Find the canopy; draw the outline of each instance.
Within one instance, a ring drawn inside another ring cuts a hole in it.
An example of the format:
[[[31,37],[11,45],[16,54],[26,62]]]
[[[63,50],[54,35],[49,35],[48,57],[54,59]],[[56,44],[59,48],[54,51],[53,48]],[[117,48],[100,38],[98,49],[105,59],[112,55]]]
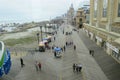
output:
[[[43,40],[48,40],[48,38],[43,38]]]
[[[53,36],[49,36],[46,38],[51,38]]]
[[[43,40],[43,43],[49,42],[47,40]]]
[[[61,51],[61,48],[57,47],[56,48],[55,46],[54,51]]]
[[[39,46],[45,46],[44,43],[45,42],[41,42],[40,41]]]

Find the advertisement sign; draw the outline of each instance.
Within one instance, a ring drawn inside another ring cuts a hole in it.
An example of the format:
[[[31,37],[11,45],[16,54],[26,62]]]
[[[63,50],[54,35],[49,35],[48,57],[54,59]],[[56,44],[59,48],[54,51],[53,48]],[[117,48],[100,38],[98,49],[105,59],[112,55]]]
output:
[[[116,52],[117,53],[119,53],[119,49],[112,45],[107,42],[106,45],[108,47],[112,50]]]
[[[101,42],[102,42],[102,38],[101,38],[97,36],[96,35],[96,39]]]

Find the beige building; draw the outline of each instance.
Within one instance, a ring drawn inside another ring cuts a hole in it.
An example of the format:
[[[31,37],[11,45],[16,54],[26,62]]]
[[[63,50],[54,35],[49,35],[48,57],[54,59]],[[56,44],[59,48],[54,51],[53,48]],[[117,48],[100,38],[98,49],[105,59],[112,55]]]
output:
[[[101,47],[112,57],[117,61],[120,62],[120,0],[90,0],[90,24],[84,24],[84,29],[86,33],[91,39],[92,40],[96,42],[96,44],[97,44]]]
[[[68,11],[67,12],[67,23],[69,24],[73,24],[74,18],[74,10],[73,5],[72,3]]]
[[[87,22],[86,21],[86,16],[84,12],[84,9],[80,8],[79,8],[76,13],[75,20],[75,24],[77,28],[82,28],[83,27],[83,23]]]

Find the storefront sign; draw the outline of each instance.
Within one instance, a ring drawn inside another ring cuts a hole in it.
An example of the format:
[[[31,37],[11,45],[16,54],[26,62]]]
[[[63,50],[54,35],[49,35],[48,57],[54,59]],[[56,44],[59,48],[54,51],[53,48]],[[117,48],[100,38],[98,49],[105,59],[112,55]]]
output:
[[[84,30],[87,32],[88,34],[88,30]]]
[[[107,42],[106,45],[108,47],[112,50],[116,52],[117,53],[119,53],[119,49],[112,45]]]
[[[92,36],[90,37],[93,38],[93,33],[91,32],[88,33]]]
[[[96,36],[96,39],[101,42],[102,42],[102,39],[100,37]]]

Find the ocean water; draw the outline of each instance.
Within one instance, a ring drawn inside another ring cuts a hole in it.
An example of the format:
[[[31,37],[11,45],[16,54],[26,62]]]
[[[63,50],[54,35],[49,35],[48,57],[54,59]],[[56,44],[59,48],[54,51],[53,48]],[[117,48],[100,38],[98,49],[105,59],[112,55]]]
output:
[[[3,24],[14,23],[18,23],[22,24],[25,23],[32,22],[32,20],[8,20],[4,21],[0,21],[0,25]]]

